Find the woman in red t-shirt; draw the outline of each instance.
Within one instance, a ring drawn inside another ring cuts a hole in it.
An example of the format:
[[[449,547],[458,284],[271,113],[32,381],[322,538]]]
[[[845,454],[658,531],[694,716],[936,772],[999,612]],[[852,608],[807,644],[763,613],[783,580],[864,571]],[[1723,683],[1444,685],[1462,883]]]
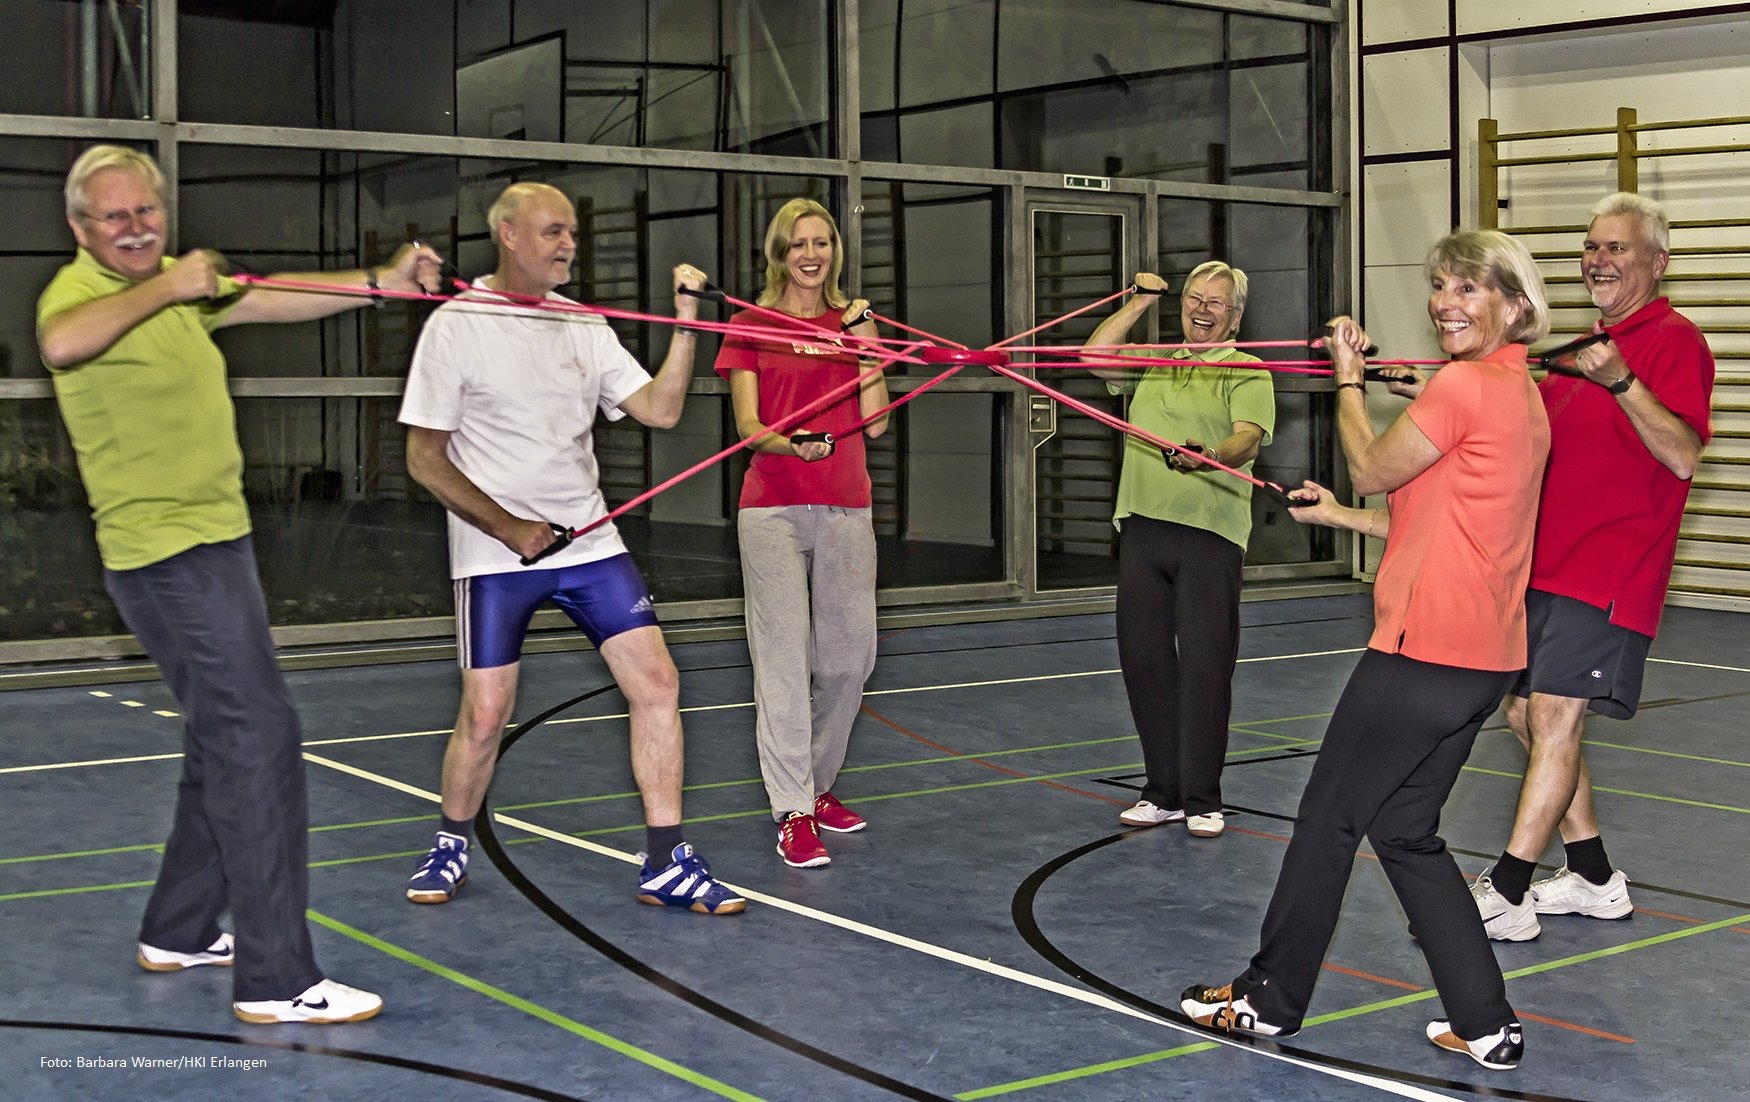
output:
[[[841,237],[830,212],[813,200],[798,198],[785,203],[768,226],[764,249],[767,265],[759,311],[742,311],[731,321],[783,330],[773,310],[789,315],[806,344],[771,338],[729,337],[722,346],[714,368],[729,380],[737,430],[745,438],[760,434],[743,485],[737,524],[743,574],[747,638],[754,667],[757,742],[763,777],[779,832],[777,850],[788,865],[805,869],[831,863],[818,831],[854,832],[867,826],[863,819],[831,794],[876,654],[875,547],[864,439],[884,432],[886,417],[868,418],[888,403],[885,379],[878,370],[845,399],[780,432],[766,427],[867,370],[855,354],[820,347],[841,342],[841,327],[867,310],[867,301],[849,301],[838,286],[844,262]],[[848,332],[873,337],[875,325],[865,319]]]

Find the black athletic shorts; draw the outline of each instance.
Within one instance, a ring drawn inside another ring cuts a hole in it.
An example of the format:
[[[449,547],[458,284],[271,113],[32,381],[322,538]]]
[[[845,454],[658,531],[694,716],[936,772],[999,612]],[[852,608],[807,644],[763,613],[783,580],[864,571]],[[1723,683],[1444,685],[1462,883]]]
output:
[[[1632,718],[1639,704],[1645,662],[1652,638],[1611,623],[1607,611],[1575,599],[1532,589],[1526,593],[1528,645],[1528,666],[1511,690],[1515,696],[1526,697],[1533,693],[1589,700],[1589,710],[1614,719]]]

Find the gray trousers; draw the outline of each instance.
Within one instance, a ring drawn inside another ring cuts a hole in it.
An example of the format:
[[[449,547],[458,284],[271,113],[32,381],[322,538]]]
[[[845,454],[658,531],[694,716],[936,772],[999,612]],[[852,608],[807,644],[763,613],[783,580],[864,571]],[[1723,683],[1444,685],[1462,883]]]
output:
[[[738,521],[748,643],[754,670],[757,743],[763,776],[774,818],[780,821],[793,811],[812,815],[815,797],[830,790],[845,759],[851,728],[860,707],[863,684],[873,670],[876,656],[875,544],[870,510],[816,505],[742,508]]]
[[[235,928],[234,1000],[291,999],[324,977],[316,964],[306,921],[308,812],[299,722],[275,657],[251,540],[245,537],[225,543],[199,546],[141,569],[105,572],[105,583],[125,622],[155,662],[184,714],[183,765],[171,831],[140,930],[140,941],[162,949],[190,953],[206,949],[220,934],[218,919],[229,905]]]

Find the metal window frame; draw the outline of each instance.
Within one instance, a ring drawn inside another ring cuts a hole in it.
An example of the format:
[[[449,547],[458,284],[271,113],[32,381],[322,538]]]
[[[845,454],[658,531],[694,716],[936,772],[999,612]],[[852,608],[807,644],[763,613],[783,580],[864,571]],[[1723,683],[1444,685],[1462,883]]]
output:
[[[859,0],[830,0],[829,31],[839,60],[828,104],[838,157],[815,158],[183,121],[178,113],[177,0],[148,0],[152,118],[146,120],[81,118],[0,113],[0,136],[152,142],[168,180],[167,201],[174,211],[180,178],[180,148],[189,144],[418,155],[826,178],[842,199],[847,250],[861,255],[864,180],[970,185],[999,191],[999,221],[1006,226],[1004,307],[1012,322],[1030,300],[1030,275],[1019,268],[1029,248],[1028,195],[1063,189],[1061,174],[866,161],[861,158]],[[1289,0],[1136,0],[1298,22],[1328,34],[1330,117],[1328,128],[1331,191],[1115,178],[1110,192],[1142,197],[1144,238],[1152,244],[1161,198],[1189,198],[1329,209],[1333,213],[1332,290],[1337,308],[1348,309],[1353,268],[1350,151],[1352,0],[1332,0],[1327,8]],[[877,599],[883,607],[991,601],[1061,607],[1065,591],[1038,592],[1033,569],[1031,481],[1024,398],[1016,385],[992,378],[947,381],[942,390],[1011,394],[997,441],[1010,482],[1001,505],[997,542],[1006,552],[1006,577],[1000,581],[883,591]],[[280,627],[273,630],[277,642],[293,646],[426,638],[448,633],[446,618],[430,618]],[[365,377],[301,378],[255,377],[232,379],[232,394],[249,397],[391,397],[400,393],[401,380]],[[0,663],[113,657],[130,651],[130,643],[107,636],[0,644]],[[1248,579],[1352,578],[1349,549],[1343,544],[1332,561],[1247,568]],[[665,618],[678,622],[740,616],[740,600],[682,602],[665,607]],[[53,395],[48,379],[0,379],[0,401],[37,400]],[[1109,587],[1071,594],[1091,611],[1112,605]],[[721,381],[699,377],[690,393],[721,393]],[[896,379],[896,392],[911,385]],[[861,285],[854,268],[850,285]]]

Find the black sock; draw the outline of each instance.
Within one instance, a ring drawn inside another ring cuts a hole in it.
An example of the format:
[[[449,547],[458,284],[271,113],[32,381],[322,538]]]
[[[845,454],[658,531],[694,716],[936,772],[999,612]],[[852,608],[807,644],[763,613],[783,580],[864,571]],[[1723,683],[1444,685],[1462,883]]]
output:
[[[442,821],[441,831],[460,836],[467,840],[471,847],[473,841],[473,819],[456,820],[440,814]]]
[[[1522,903],[1536,868],[1535,862],[1522,860],[1504,850],[1490,872],[1490,879],[1495,889],[1513,905]]]
[[[1614,873],[1600,835],[1588,839],[1565,843],[1566,864],[1570,870],[1595,885],[1604,885]]]
[[[670,826],[647,826],[647,852],[652,860],[652,866],[658,868],[669,864],[673,850],[684,841],[681,825],[677,824]]]

